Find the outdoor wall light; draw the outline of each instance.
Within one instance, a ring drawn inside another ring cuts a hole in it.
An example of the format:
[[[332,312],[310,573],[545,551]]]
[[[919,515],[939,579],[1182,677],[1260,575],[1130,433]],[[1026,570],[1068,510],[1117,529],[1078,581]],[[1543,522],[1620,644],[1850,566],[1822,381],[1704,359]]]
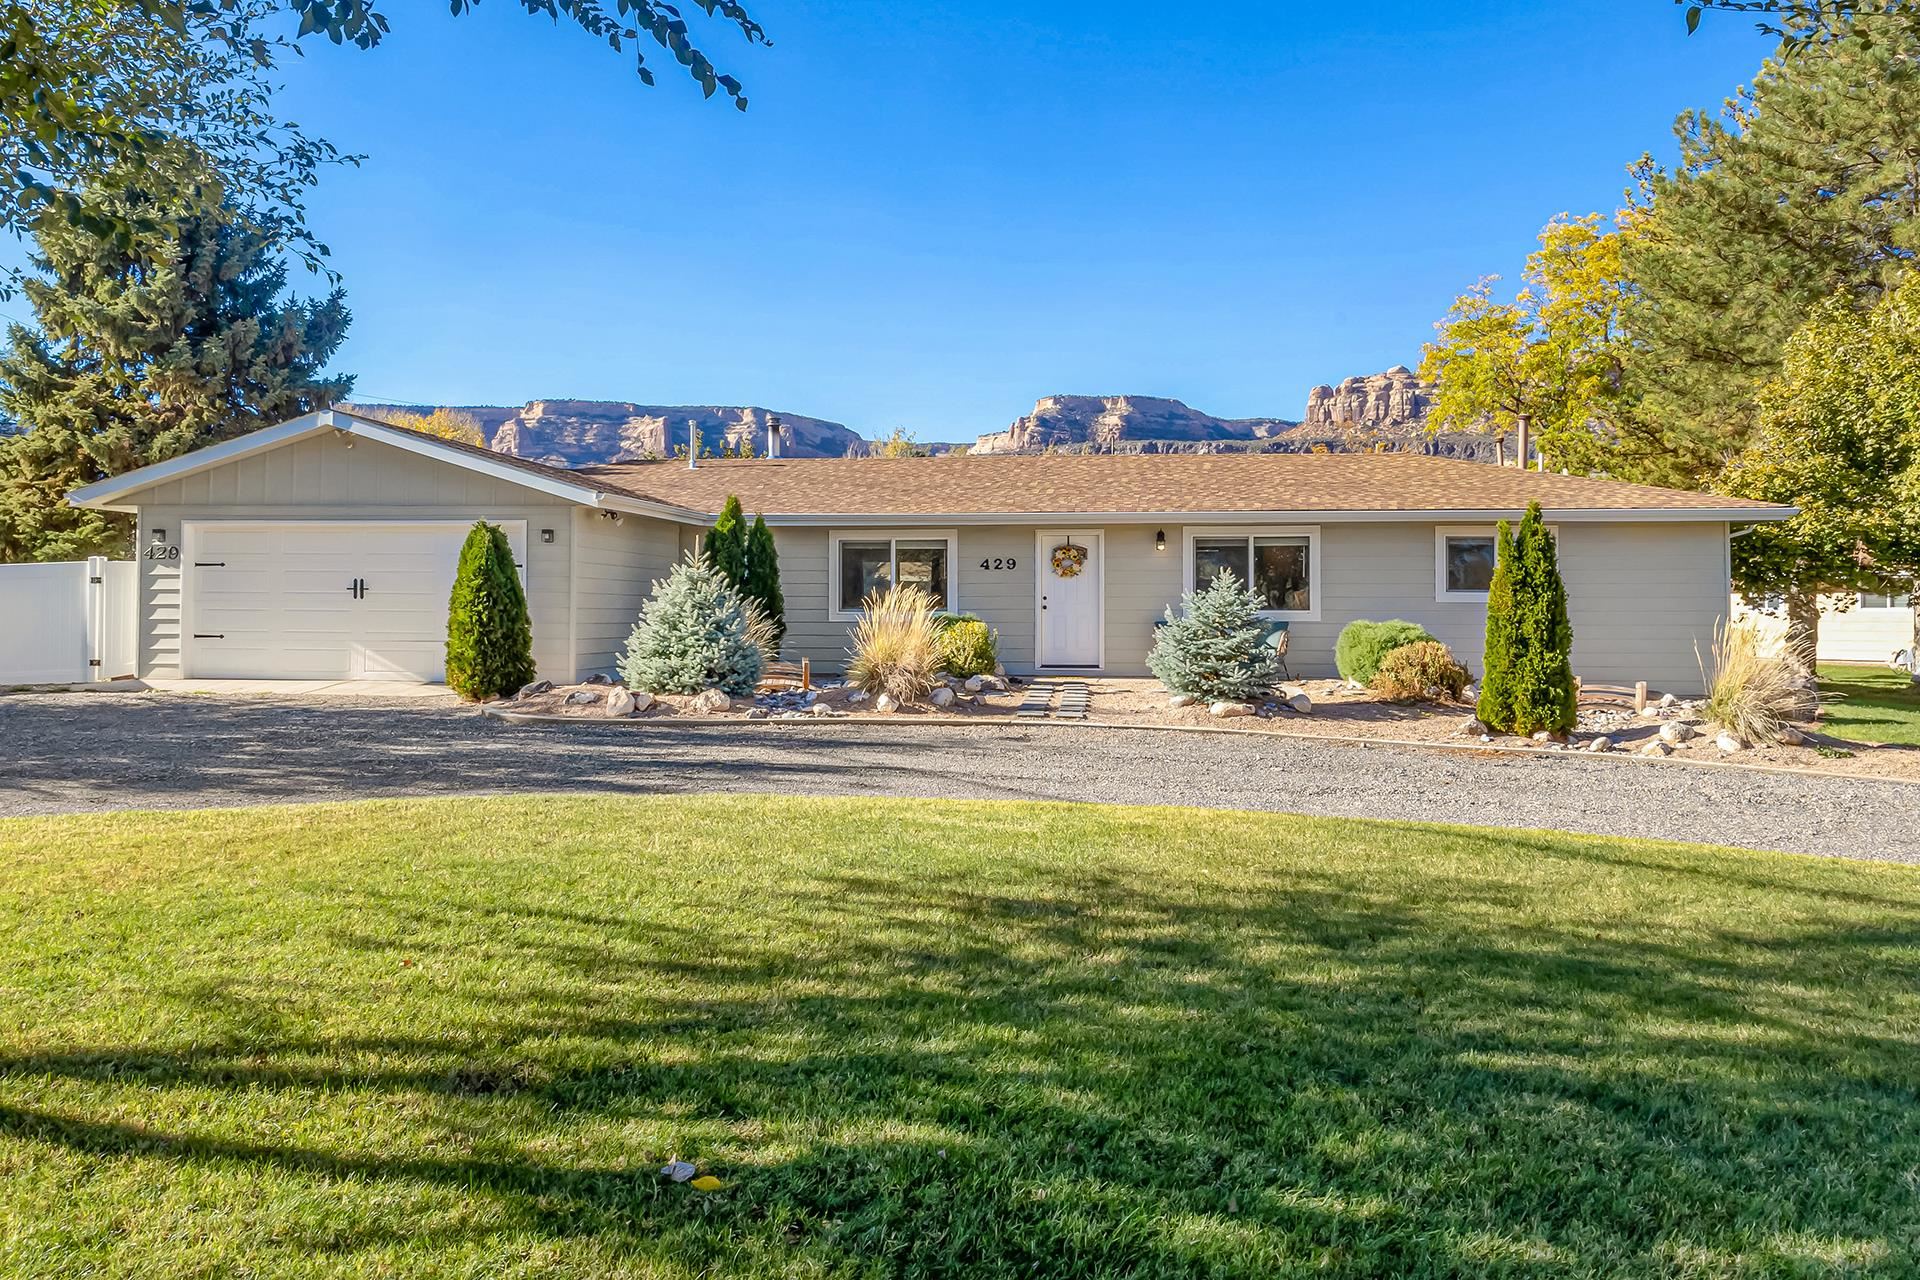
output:
[[[150,541],[154,544],[164,544],[167,539],[167,532],[165,528],[161,527],[153,527],[151,531]]]
[[[1166,548],[1166,537],[1164,529],[1157,529],[1155,536],[1155,541],[1156,551],[1164,551]]]
[[[549,545],[555,541],[555,530],[549,529],[541,529],[541,541]]]

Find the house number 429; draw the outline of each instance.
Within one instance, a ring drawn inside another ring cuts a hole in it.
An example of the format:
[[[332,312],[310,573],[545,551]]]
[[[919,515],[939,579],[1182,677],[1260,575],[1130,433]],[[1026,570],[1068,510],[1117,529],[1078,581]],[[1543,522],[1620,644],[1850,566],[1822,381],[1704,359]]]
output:
[[[980,569],[989,571],[1000,570],[1013,570],[1017,568],[1017,559],[1012,557],[1004,558],[983,558],[979,565]]]

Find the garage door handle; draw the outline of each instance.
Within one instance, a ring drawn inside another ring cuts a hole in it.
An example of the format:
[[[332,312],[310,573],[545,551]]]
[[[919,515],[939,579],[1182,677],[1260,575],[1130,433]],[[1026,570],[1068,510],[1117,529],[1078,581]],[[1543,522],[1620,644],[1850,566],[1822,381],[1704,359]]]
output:
[[[366,585],[363,579],[355,578],[350,586],[350,594],[356,599],[364,599],[366,595],[367,591]]]
[[[207,638],[224,639],[224,633],[194,633],[194,639],[203,639]]]

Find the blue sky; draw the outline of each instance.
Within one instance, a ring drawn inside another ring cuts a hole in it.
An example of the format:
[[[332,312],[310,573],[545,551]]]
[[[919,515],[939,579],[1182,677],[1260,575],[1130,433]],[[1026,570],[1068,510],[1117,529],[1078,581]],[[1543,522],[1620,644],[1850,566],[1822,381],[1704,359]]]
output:
[[[1668,156],[1675,113],[1719,101],[1758,66],[1768,47],[1744,20],[1712,19],[1691,39],[1670,0],[1182,4],[754,0],[775,45],[757,49],[695,15],[710,53],[747,83],[752,108],[742,115],[657,61],[658,87],[642,87],[625,58],[497,0],[458,20],[441,5],[388,0],[394,34],[372,53],[315,44],[287,73],[285,114],[368,160],[328,176],[310,204],[311,221],[332,246],[356,319],[338,366],[359,375],[359,397],[490,404],[572,396],[666,403],[754,403],[843,421],[871,436],[901,424],[923,439],[955,439],[1002,427],[1044,393],[1173,395],[1214,414],[1297,416],[1312,384],[1409,363],[1452,297],[1485,272],[1514,277],[1541,224],[1558,211],[1612,210],[1641,151]]]

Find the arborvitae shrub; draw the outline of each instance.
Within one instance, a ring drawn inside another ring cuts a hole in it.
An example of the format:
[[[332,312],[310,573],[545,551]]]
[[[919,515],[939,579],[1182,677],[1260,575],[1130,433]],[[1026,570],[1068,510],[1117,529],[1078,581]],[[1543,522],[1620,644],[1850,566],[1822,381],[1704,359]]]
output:
[[[1224,571],[1205,587],[1184,597],[1179,615],[1169,606],[1146,663],[1170,691],[1209,701],[1250,701],[1269,694],[1279,678],[1279,658],[1266,642],[1267,627],[1258,615],[1264,601]]]
[[[745,558],[745,579],[741,589],[749,599],[757,602],[771,627],[776,653],[785,631],[784,602],[780,581],[777,550],[774,538],[763,517],[756,515],[747,538]]]
[[[745,521],[742,507],[737,496],[729,495],[715,524],[706,534],[702,550],[709,563],[737,590],[744,590],[747,577],[749,529]]]
[[[511,694],[534,678],[535,670],[531,649],[531,629],[526,600],[507,537],[500,527],[477,521],[463,545],[450,598],[445,668],[447,685],[466,700],[483,700]]]
[[[1396,649],[1411,644],[1435,639],[1422,626],[1405,620],[1377,622],[1362,619],[1348,624],[1341,632],[1336,643],[1336,666],[1341,676],[1359,685],[1371,685],[1384,657]]]
[[[1538,503],[1529,505],[1515,538],[1517,570],[1514,597],[1515,634],[1519,642],[1510,671],[1513,705],[1513,731],[1527,735],[1542,729],[1555,732],[1571,731],[1577,720],[1577,693],[1569,659],[1573,635],[1568,613],[1566,589],[1558,570],[1555,540],[1544,524]]]
[[[664,581],[655,583],[652,597],[644,604],[618,665],[627,687],[654,693],[692,694],[715,687],[733,696],[751,696],[763,672],[762,652],[751,633],[749,613],[739,593],[709,561],[692,557],[675,566]]]
[[[1513,671],[1517,648],[1515,601],[1515,544],[1508,521],[1501,520],[1496,529],[1496,565],[1489,587],[1483,660],[1484,668],[1476,710],[1477,717],[1490,728],[1503,732],[1512,731],[1514,712]]]

